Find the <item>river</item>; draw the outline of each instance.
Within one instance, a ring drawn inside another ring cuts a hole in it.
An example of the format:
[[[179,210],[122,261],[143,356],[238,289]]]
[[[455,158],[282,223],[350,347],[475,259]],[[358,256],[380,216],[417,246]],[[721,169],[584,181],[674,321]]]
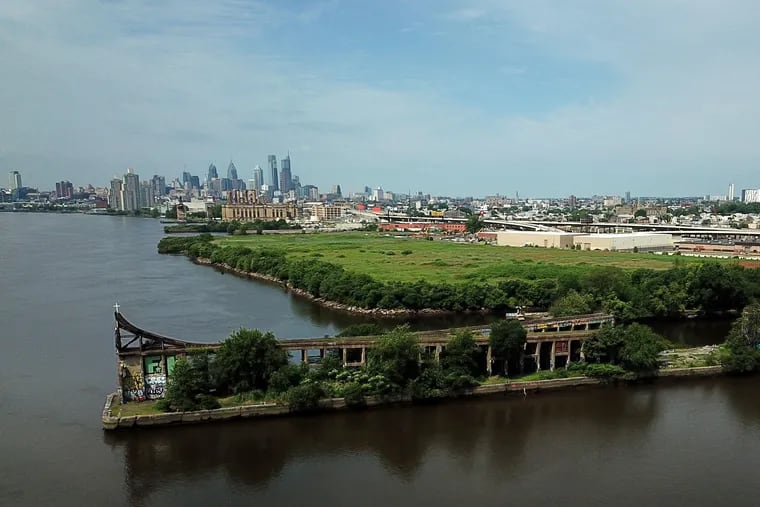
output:
[[[320,308],[270,285],[247,281],[192,264],[183,258],[157,255],[155,247],[163,232],[158,221],[121,217],[4,213],[0,215],[0,326],[0,505],[399,505],[616,505],[757,505],[755,484],[760,443],[760,406],[756,402],[760,379],[729,378],[583,390],[505,399],[483,399],[434,405],[122,433],[103,433],[99,419],[104,397],[116,385],[112,306],[118,300],[124,314],[136,323],[167,334],[200,341],[217,341],[239,326],[267,329],[284,338],[331,335],[358,318]],[[729,326],[725,321],[659,325],[658,331],[683,344],[719,342]],[[416,328],[431,327],[430,319],[413,323]]]

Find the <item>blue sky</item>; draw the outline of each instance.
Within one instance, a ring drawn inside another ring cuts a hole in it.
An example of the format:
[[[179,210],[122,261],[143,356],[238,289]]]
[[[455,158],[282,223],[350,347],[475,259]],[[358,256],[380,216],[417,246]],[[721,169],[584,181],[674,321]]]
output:
[[[269,152],[281,158],[290,150],[294,174],[325,189],[337,183],[350,192],[366,185],[439,194],[562,196],[572,194],[695,195],[725,193],[730,180],[739,188],[760,187],[760,50],[760,4],[750,0],[624,0],[490,0],[282,1],[111,0],[94,3],[89,0],[4,0],[0,12],[0,171],[21,170],[26,184],[49,188],[59,179],[101,185],[130,166],[142,175],[179,175],[184,168],[202,176],[210,162],[224,169],[231,155],[244,178],[256,164],[264,166]]]

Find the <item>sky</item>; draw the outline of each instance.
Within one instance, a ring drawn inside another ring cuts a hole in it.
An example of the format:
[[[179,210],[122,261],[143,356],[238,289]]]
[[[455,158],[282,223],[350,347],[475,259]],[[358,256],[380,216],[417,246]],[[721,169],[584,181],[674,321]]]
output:
[[[212,161],[223,174],[232,158],[242,178],[249,179],[256,163],[265,168],[268,154],[291,155],[293,173],[326,191],[336,183],[345,191],[361,191],[365,185],[403,192],[422,191],[436,195],[578,196],[603,195],[725,195],[730,181],[738,188],[760,188],[760,2],[753,0],[323,0],[305,1],[287,0],[1,0],[0,19],[0,172],[21,171],[25,185],[51,189],[59,180],[103,186],[130,167],[145,178],[157,173],[172,179],[186,170],[203,178]]]

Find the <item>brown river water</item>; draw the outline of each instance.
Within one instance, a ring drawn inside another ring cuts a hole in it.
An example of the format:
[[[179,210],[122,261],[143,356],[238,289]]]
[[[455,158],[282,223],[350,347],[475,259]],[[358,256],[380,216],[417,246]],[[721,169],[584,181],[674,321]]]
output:
[[[288,418],[104,434],[99,419],[104,396],[116,386],[112,306],[117,299],[126,317],[150,329],[193,340],[217,341],[239,326],[271,330],[281,337],[324,336],[360,319],[321,308],[270,285],[247,281],[192,264],[182,257],[159,256],[154,248],[162,233],[158,221],[117,217],[0,213],[0,264],[3,272],[0,300],[0,505],[392,505],[396,506],[529,505],[760,505],[756,484],[760,462],[760,377],[708,379],[585,389],[508,398],[493,398]],[[730,324],[726,320],[655,324],[656,329],[674,341],[692,345],[721,342]],[[416,329],[440,326],[441,319],[413,322]],[[477,323],[469,318],[444,321],[448,325]]]

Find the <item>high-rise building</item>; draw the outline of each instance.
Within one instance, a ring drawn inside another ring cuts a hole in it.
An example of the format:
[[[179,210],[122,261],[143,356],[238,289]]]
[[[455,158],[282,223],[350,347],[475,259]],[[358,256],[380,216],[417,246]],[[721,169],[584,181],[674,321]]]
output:
[[[569,208],[574,211],[577,205],[577,199],[575,195],[570,195],[568,200]]]
[[[760,189],[743,189],[741,194],[742,198],[742,202],[747,203],[755,203],[760,202]]]
[[[630,204],[631,200],[630,191],[626,191],[625,196],[625,202],[626,204]]]
[[[130,168],[123,177],[122,200],[122,211],[135,211],[139,210],[141,206],[140,199],[140,187],[139,176]]]
[[[733,201],[735,196],[734,197],[735,192],[735,188],[734,183],[730,183],[728,189],[728,193],[727,197],[728,201]]]
[[[184,171],[182,174],[182,182],[183,186],[187,186],[191,181],[192,176],[190,172]]]
[[[280,181],[280,191],[284,194],[292,189],[292,176],[290,163],[290,159],[289,154],[287,157],[281,160]]]
[[[277,166],[277,160],[276,155],[268,155],[268,160],[269,178],[270,176],[269,185],[269,190],[273,192],[279,190],[279,182]]]
[[[123,210],[123,180],[121,179],[115,178],[111,180],[109,196],[109,205],[111,209],[116,210]]]
[[[238,177],[238,173],[236,167],[232,161],[230,161],[227,172],[227,178],[233,181],[233,182],[239,179]]]
[[[9,176],[9,186],[10,190],[15,190],[19,189],[23,187],[22,182],[21,176],[19,171],[10,171]]]
[[[200,183],[199,176],[191,176],[190,181],[191,188],[195,189],[199,189],[200,187]]]
[[[264,185],[264,176],[262,168],[258,165],[256,165],[253,170],[253,189],[260,193],[262,185]]]
[[[154,187],[151,181],[143,181],[140,186],[140,201],[143,207],[147,207],[151,208],[155,207],[156,203],[156,195],[154,191]]]
[[[56,183],[56,197],[61,198],[71,198],[73,195],[73,184],[68,181],[61,181]]]
[[[166,192],[166,186],[165,177],[157,175],[154,175],[152,179],[153,192],[155,196],[163,196]]]
[[[218,179],[218,172],[216,166],[212,163],[211,162],[208,169],[207,180],[206,179],[207,186],[209,186],[212,180]]]

